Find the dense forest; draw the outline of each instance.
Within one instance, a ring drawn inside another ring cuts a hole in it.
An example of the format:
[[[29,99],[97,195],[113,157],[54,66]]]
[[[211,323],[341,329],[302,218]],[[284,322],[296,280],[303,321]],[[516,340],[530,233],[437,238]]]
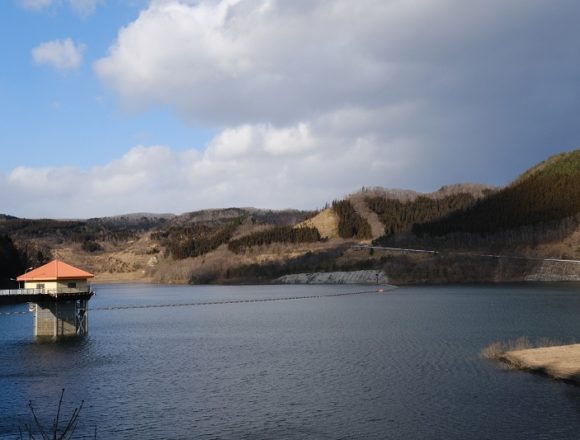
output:
[[[36,267],[45,263],[54,257],[53,250],[59,246],[73,243],[78,244],[83,251],[90,253],[100,252],[104,250],[102,243],[124,243],[130,240],[135,240],[144,232],[163,225],[166,220],[162,218],[134,217],[78,220],[24,219],[0,214],[0,235],[8,237],[17,249],[20,263],[25,267]]]
[[[231,238],[233,234],[243,220],[243,216],[225,223],[209,224],[192,224],[184,226],[180,226],[170,227],[169,229],[152,233],[151,238],[159,242],[165,249],[166,255],[170,256],[175,259],[184,259],[190,257],[196,257],[207,253],[228,242]]]
[[[23,265],[18,251],[9,236],[5,235],[0,235],[0,288],[16,287],[15,282],[10,280],[24,272],[24,265]]]
[[[24,219],[11,217],[0,219],[0,233],[9,235],[16,240],[45,238],[60,243],[66,241],[77,243],[83,243],[89,241],[114,242],[124,241],[135,239],[139,233],[157,227],[161,223],[148,221],[145,217],[141,223],[128,224],[121,222],[115,222],[102,219],[78,220]]]
[[[431,235],[427,234],[419,235],[411,233],[383,236],[373,241],[373,244],[381,246],[441,250],[479,250],[492,253],[505,253],[510,254],[520,247],[533,249],[542,243],[557,242],[564,240],[580,227],[580,215],[569,217],[559,221],[532,225],[528,225],[491,234],[487,234],[456,232],[443,235]],[[563,258],[576,259],[576,255],[563,253],[556,255]],[[520,250],[514,253],[521,253]]]
[[[573,217],[580,213],[580,151],[574,151],[551,159],[526,173],[513,184],[480,200],[472,206],[461,209],[443,218],[414,225],[413,232],[420,236],[426,235],[439,236],[455,233],[467,233],[485,235],[494,234],[531,225],[558,227],[558,223],[564,219]]]
[[[433,198],[421,196],[414,200],[410,201],[403,201],[378,196],[367,198],[366,202],[369,208],[376,213],[381,221],[385,226],[385,235],[390,236],[400,233],[411,231],[414,224],[421,223],[442,218],[455,211],[463,209],[473,205],[476,200],[471,194],[465,193],[461,193],[440,198]]]
[[[339,220],[338,225],[338,234],[341,238],[350,239],[368,239],[372,237],[371,227],[367,220],[360,216],[356,211],[349,200],[344,200],[338,201],[334,200],[332,204],[332,208],[337,215]]]
[[[235,253],[239,253],[245,249],[250,247],[270,244],[275,243],[310,243],[320,241],[321,237],[319,232],[316,228],[306,227],[300,227],[294,228],[291,226],[278,226],[267,230],[256,232],[235,240],[231,240],[228,244],[228,248]]]

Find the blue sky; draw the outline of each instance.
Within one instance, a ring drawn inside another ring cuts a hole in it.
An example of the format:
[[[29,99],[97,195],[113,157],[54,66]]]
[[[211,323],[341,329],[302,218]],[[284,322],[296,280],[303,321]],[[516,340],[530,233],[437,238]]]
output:
[[[144,211],[181,213],[198,209],[236,206],[315,208],[366,185],[432,191],[447,183],[472,182],[502,185],[547,156],[579,147],[580,81],[580,32],[577,22],[580,6],[576,1],[519,0],[474,2],[455,0],[126,0],[7,0],[0,3],[2,69],[0,73],[0,212],[25,217],[92,217]]]
[[[92,71],[92,62],[106,54],[109,45],[114,41],[119,28],[138,17],[140,7],[146,6],[147,2],[113,1],[98,3],[96,12],[86,17],[78,14],[69,6],[61,2],[36,11],[25,8],[17,1],[10,0],[0,3],[0,23],[4,36],[0,43],[0,49],[10,61],[0,70],[0,118],[4,121],[0,136],[2,147],[2,171],[7,172],[18,166],[42,167],[47,166],[76,166],[86,168],[96,165],[103,165],[120,156],[133,145],[141,143],[153,144],[166,143],[177,149],[202,147],[215,132],[211,129],[185,124],[166,108],[159,107],[137,112],[127,112],[120,109],[115,94],[106,90]],[[70,38],[86,46],[83,63],[79,69],[61,71],[50,66],[35,64],[31,55],[31,50],[46,41],[59,40]]]

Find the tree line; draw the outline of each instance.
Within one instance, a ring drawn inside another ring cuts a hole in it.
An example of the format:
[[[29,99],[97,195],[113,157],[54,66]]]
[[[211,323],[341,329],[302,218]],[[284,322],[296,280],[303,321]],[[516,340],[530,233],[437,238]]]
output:
[[[411,231],[415,223],[422,223],[444,217],[455,211],[467,208],[475,203],[476,199],[471,194],[465,193],[461,193],[438,198],[432,198],[421,196],[411,201],[402,201],[378,196],[366,198],[367,206],[376,213],[381,221],[385,226],[385,235],[390,236]]]
[[[358,214],[349,200],[335,201],[332,202],[332,208],[338,217],[338,233],[340,237],[347,239],[368,239],[372,237],[372,233],[370,225],[367,220],[362,217]]]
[[[69,241],[77,243],[82,243],[86,241],[119,242],[135,239],[141,229],[139,226],[128,226],[91,220],[86,221],[74,220],[28,219],[10,218],[0,222],[0,233],[9,235],[17,241],[31,239],[46,238],[60,242]]]
[[[151,238],[159,242],[165,249],[166,254],[175,259],[184,259],[190,257],[195,257],[203,255],[217,248],[221,245],[228,242],[239,225],[241,224],[242,218],[238,218],[224,224],[213,225],[203,224],[196,224],[176,227],[172,227],[164,231],[155,232],[151,234]]]
[[[414,225],[412,229],[414,233],[420,236],[428,234],[439,236],[454,233],[472,233],[485,235],[498,233],[531,225],[553,225],[564,219],[572,217],[580,213],[580,170],[575,173],[537,173],[485,198],[478,201],[472,206],[457,210],[444,218],[437,219]]]
[[[400,234],[389,236],[383,236],[373,241],[376,246],[395,247],[442,250],[478,249],[500,254],[504,253],[509,254],[519,246],[529,247],[533,248],[543,243],[562,241],[580,227],[580,215],[558,221],[524,226],[491,234],[486,234],[455,232],[444,235],[417,235],[412,233]],[[575,255],[561,254],[562,258],[575,258]]]
[[[233,240],[228,243],[228,248],[235,253],[240,253],[245,249],[250,247],[257,246],[266,245],[274,243],[300,243],[317,242],[321,240],[320,232],[315,228],[311,227],[301,227],[295,228],[291,226],[277,226],[266,230],[255,232],[246,236]]]

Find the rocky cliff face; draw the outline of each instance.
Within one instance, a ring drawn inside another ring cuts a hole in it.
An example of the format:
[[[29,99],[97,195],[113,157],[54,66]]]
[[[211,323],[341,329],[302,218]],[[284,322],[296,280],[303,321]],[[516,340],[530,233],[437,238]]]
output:
[[[544,282],[571,281],[580,282],[580,263],[564,262],[550,262],[546,261],[539,266],[537,270],[525,277],[525,281]]]
[[[285,275],[273,281],[274,283],[281,284],[348,284],[383,285],[388,283],[388,278],[382,271],[370,270],[362,270],[360,271],[336,272],[323,272]]]

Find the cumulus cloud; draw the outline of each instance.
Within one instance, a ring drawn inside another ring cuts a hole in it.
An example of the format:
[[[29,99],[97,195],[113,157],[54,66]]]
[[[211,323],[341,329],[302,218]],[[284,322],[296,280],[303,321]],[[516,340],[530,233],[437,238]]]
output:
[[[508,155],[516,161],[532,149],[540,160],[548,148],[565,149],[580,144],[580,135],[569,115],[579,113],[580,101],[568,98],[577,95],[576,73],[580,73],[580,64],[575,49],[580,40],[580,29],[573,18],[580,13],[580,3],[570,0],[527,0],[471,2],[460,0],[320,0],[298,1],[264,0],[152,0],[136,19],[120,30],[107,55],[96,62],[93,68],[105,85],[118,94],[126,108],[138,111],[154,106],[169,107],[187,121],[244,131],[243,126],[273,125],[290,144],[296,136],[307,139],[297,131],[301,123],[303,129],[318,118],[330,118],[350,112],[354,118],[364,115],[373,126],[375,139],[415,137],[423,149],[417,160],[443,166],[454,160],[459,170],[475,158],[492,167],[491,180],[505,178]],[[355,133],[335,124],[328,136],[343,134],[341,142],[356,142],[365,132]],[[405,122],[397,125],[391,119],[376,125],[376,120],[385,116],[396,118],[399,112],[408,112]],[[447,177],[465,178],[467,174],[456,171]],[[301,154],[307,154],[311,146],[304,143]],[[366,123],[355,121],[357,129]],[[238,154],[246,148],[239,144]]]
[[[580,27],[576,24],[580,3],[574,0],[489,0],[481,3],[456,0],[152,0],[136,19],[119,30],[107,54],[94,64],[94,70],[105,86],[118,95],[124,107],[136,111],[159,106],[173,109],[183,120],[212,127],[219,134],[200,150],[177,152],[168,147],[137,147],[107,166],[77,171],[79,184],[63,188],[77,216],[144,210],[180,212],[198,208],[249,205],[268,207],[315,207],[362,186],[375,185],[406,187],[427,191],[444,184],[465,181],[503,184],[528,166],[552,153],[580,145],[576,116],[580,113],[578,93]],[[27,187],[19,176],[25,169],[4,175],[1,193],[8,207],[10,194],[32,194],[38,190],[50,200],[51,192]],[[70,170],[50,169],[40,173],[70,174]],[[31,203],[27,212],[37,209]]]
[[[34,217],[88,217],[145,211],[178,213],[198,209],[234,206],[254,206],[266,208],[299,208],[310,209],[318,207],[359,187],[361,175],[366,175],[365,182],[376,185],[385,181],[384,173],[388,171],[394,181],[402,176],[395,165],[401,165],[401,159],[395,159],[402,149],[413,149],[413,139],[378,139],[371,134],[361,136],[344,141],[326,128],[341,119],[340,114],[306,123],[300,123],[281,129],[268,125],[243,125],[222,130],[208,145],[204,151],[193,149],[177,152],[166,146],[136,146],[120,158],[106,165],[85,170],[73,168],[34,168],[20,167],[0,178],[0,203],[5,211],[14,215]]]
[[[131,106],[138,107],[161,104],[173,107],[185,118],[225,124],[268,121],[279,123],[295,122],[329,110],[356,105],[370,107],[388,102],[397,102],[448,92],[461,81],[471,81],[472,72],[465,72],[480,56],[492,75],[508,75],[512,67],[506,64],[505,54],[485,46],[504,36],[511,37],[513,21],[533,20],[540,9],[538,0],[492,1],[476,4],[455,0],[393,0],[388,2],[373,0],[323,0],[301,1],[254,0],[188,1],[155,1],[133,22],[121,30],[108,55],[95,64],[96,73]],[[515,42],[507,40],[508,49]]]
[[[395,74],[396,68],[364,49],[370,39],[380,39],[384,24],[377,20],[352,21],[352,13],[367,16],[355,2],[344,1],[282,2],[267,0],[224,0],[219,2],[155,1],[132,23],[121,31],[108,56],[94,64],[97,74],[124,98],[127,103],[135,107],[157,104],[173,106],[185,118],[226,124],[268,121],[279,123],[293,122],[339,106],[374,100],[376,88],[384,84],[386,74]],[[368,17],[383,9],[377,2],[362,1],[369,5]]]
[[[62,40],[56,40],[42,43],[32,50],[32,56],[34,61],[38,64],[51,66],[56,69],[61,71],[78,69],[82,65],[83,59],[83,54],[86,48],[85,45],[76,43],[70,38]]]

